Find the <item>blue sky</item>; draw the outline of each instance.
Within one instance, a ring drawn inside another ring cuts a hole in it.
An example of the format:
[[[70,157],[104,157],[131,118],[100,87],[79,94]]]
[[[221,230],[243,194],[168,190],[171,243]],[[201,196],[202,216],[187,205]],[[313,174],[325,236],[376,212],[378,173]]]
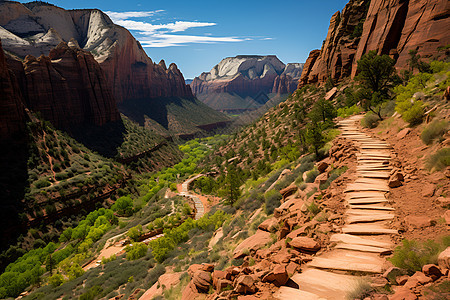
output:
[[[168,66],[172,61],[176,63],[186,78],[192,78],[203,72],[208,71],[223,58],[242,54],[268,55],[272,54],[277,55],[284,63],[293,62],[304,62],[311,50],[320,48],[326,36],[331,15],[344,7],[348,0],[327,0],[313,1],[309,0],[257,1],[253,0],[205,1],[160,1],[110,0],[106,1],[92,0],[46,0],[51,3],[66,9],[79,8],[97,8],[108,13],[116,23],[128,28],[143,45],[147,53],[156,63],[163,58]]]

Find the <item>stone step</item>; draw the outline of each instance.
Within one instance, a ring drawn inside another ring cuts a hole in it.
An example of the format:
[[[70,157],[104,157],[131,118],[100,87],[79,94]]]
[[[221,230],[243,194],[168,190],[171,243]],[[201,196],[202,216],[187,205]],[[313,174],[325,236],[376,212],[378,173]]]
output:
[[[335,246],[336,249],[343,249],[356,251],[373,253],[377,253],[381,255],[386,255],[391,253],[392,251],[391,249],[376,247],[363,245],[353,244],[341,243]]]
[[[353,183],[348,185],[344,192],[346,193],[350,192],[359,191],[375,191],[388,192],[389,190],[389,188],[388,187],[373,185],[374,184],[358,183]]]
[[[347,200],[347,201],[349,205],[368,204],[374,204],[385,203],[389,202],[387,199],[379,197],[380,198],[376,198],[372,197],[374,198],[363,198],[351,199]]]
[[[356,175],[361,178],[366,178],[383,179],[389,179],[390,177],[390,172],[372,171],[357,171]]]
[[[368,273],[382,273],[383,269],[381,265],[373,263],[365,262],[360,262],[356,259],[352,261],[353,260],[347,260],[335,258],[331,259],[328,258],[316,257],[309,264],[308,266],[323,269],[333,270],[354,271]]]
[[[327,300],[327,298],[323,298],[315,294],[301,290],[285,286],[281,286],[278,291],[273,294],[273,295],[275,299],[284,300],[290,299],[294,300],[294,299],[315,300]]]
[[[390,214],[389,212],[381,210],[362,209],[349,208],[346,212],[347,215],[389,215],[393,217],[394,217],[394,214]]]
[[[393,245],[389,242],[381,241],[373,239],[370,237],[363,238],[363,237],[347,234],[334,234],[330,237],[330,241],[335,242],[340,242],[344,243],[353,244],[363,245],[375,247],[386,248],[390,249]]]
[[[352,209],[362,209],[373,210],[390,211],[394,211],[395,209],[391,207],[375,205],[356,205],[352,204],[348,206]]]
[[[346,218],[346,223],[350,224],[361,223],[368,223],[382,221],[390,220],[394,218],[394,216],[393,215],[385,214],[375,214],[371,215],[356,215],[350,216]]]
[[[349,234],[364,235],[370,235],[391,234],[398,234],[397,230],[387,228],[378,224],[351,224],[349,225],[345,225],[342,229],[343,233]]]
[[[380,197],[385,198],[385,192],[375,191],[359,191],[355,192],[350,192],[346,194],[346,198],[348,199],[367,198],[373,197],[378,198]]]
[[[325,299],[345,299],[348,293],[353,291],[358,282],[358,278],[354,276],[339,274],[334,273],[317,269],[308,268],[301,273],[295,274],[291,277],[291,280],[298,284],[300,290],[316,295]],[[303,298],[290,298],[293,299],[305,299]]]

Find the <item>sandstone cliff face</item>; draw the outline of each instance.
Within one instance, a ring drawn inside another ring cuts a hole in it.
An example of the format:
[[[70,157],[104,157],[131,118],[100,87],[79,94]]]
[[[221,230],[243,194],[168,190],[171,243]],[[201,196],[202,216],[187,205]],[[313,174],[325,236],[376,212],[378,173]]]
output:
[[[56,127],[70,129],[77,125],[87,124],[100,126],[121,119],[117,109],[116,102],[106,81],[101,68],[90,53],[78,48],[68,47],[66,43],[62,43],[52,50],[48,56],[42,55],[38,58],[28,55],[22,63],[10,58],[7,63],[14,72],[20,83],[20,89],[23,93],[24,104],[32,111],[40,112],[45,119],[51,121]]]
[[[277,57],[272,55],[266,56],[243,55],[234,57],[225,58],[209,72],[203,73],[194,79],[191,85],[193,91],[196,96],[205,103],[218,110],[229,110],[252,109],[264,104],[269,100],[268,94],[272,93],[281,94],[287,94],[295,91],[303,66],[303,64],[298,63],[284,64]]]
[[[30,53],[36,57],[42,54],[48,55],[50,50],[63,41],[73,45],[78,45],[92,53],[105,73],[106,79],[119,103],[131,99],[137,99],[163,97],[179,97],[192,98],[192,93],[189,87],[184,83],[184,79],[176,65],[172,65],[167,69],[161,64],[155,64],[146,54],[142,47],[125,28],[115,25],[106,14],[98,10],[74,10],[68,11],[52,5],[31,3],[27,4],[12,2],[2,2],[0,6],[0,37],[3,41],[5,49],[18,55],[24,57]]]
[[[5,140],[12,137],[17,133],[21,132],[24,128],[25,123],[24,118],[24,108],[21,101],[21,96],[19,92],[18,83],[13,73],[8,68],[2,46],[1,41],[0,42],[0,139]]]
[[[422,57],[429,59],[442,55],[438,48],[448,45],[450,41],[448,30],[450,26],[450,3],[445,0],[410,1],[398,0],[350,0],[341,13],[337,12],[332,16],[328,33],[321,50],[315,50],[311,52],[304,69],[300,81],[299,86],[311,83],[324,83],[330,76],[335,82],[347,77],[356,75],[357,61],[368,51],[374,50],[379,54],[388,54],[397,59],[396,64],[397,69],[403,69],[407,67],[408,51],[417,50]],[[362,35],[356,34],[360,28],[354,29],[362,25]]]

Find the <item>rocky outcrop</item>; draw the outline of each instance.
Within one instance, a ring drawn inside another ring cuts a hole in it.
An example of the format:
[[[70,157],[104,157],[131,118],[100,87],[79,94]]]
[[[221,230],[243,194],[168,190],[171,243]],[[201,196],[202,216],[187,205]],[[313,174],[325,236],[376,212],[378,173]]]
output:
[[[98,64],[89,52],[61,43],[55,49],[51,50],[49,56],[42,55],[37,58],[28,54],[22,64],[11,57],[8,61],[20,83],[20,89],[23,93],[24,103],[31,111],[40,112],[45,119],[51,121],[56,127],[70,129],[78,125],[92,125],[101,126],[107,123],[120,120],[120,116],[117,109],[116,102],[106,81],[103,72]]]
[[[4,140],[11,138],[17,133],[21,132],[25,128],[24,113],[24,108],[21,99],[21,95],[18,87],[18,83],[13,73],[8,68],[4,52],[0,40],[0,138]]]
[[[266,103],[269,99],[269,94],[288,94],[295,91],[304,64],[296,63],[290,63],[286,65],[273,55],[266,56],[246,55],[240,55],[242,56],[230,57],[224,59],[209,72],[203,73],[194,79],[191,85],[194,94],[205,103],[217,110],[236,110],[241,109],[252,110]]]
[[[165,97],[184,97],[193,98],[189,87],[184,82],[184,78],[174,63],[167,68],[164,63],[155,64],[146,54],[142,47],[126,29],[113,23],[107,15],[97,9],[67,10],[44,3],[35,3],[23,4],[16,2],[1,2],[0,7],[0,36],[3,40],[5,49],[22,57],[31,54],[35,56],[48,55],[50,50],[63,41],[74,45],[78,45],[92,53],[105,73],[106,79],[118,102],[134,99]]]
[[[389,0],[350,0],[341,13],[337,12],[332,16],[327,36],[321,49],[311,51],[300,80],[299,86],[311,83],[324,83],[330,76],[335,82],[350,76],[355,77],[357,68],[357,61],[367,52],[373,50],[380,54],[389,54],[395,59],[397,69],[406,69],[410,50],[417,50],[421,57],[427,59],[444,55],[439,49],[450,43],[450,36],[446,33],[450,23],[449,19],[450,11],[447,0],[412,1]]]

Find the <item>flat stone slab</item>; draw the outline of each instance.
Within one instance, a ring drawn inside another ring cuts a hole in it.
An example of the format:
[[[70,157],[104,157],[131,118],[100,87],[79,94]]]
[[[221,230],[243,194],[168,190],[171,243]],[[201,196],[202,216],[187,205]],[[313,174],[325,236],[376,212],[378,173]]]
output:
[[[335,258],[331,259],[319,257],[315,257],[309,264],[309,266],[322,269],[328,269],[350,271],[355,271],[367,273],[382,273],[383,269],[381,265],[372,263],[363,262],[359,262],[355,259],[354,261],[346,260],[339,260]]]
[[[291,278],[294,282],[298,284],[300,290],[317,295],[326,299],[345,299],[347,294],[352,291],[353,291],[358,282],[358,278],[354,276],[338,274],[321,270],[309,268],[303,271],[302,273],[294,274]],[[289,298],[292,299],[305,299],[303,298]]]
[[[351,224],[358,223],[367,223],[381,221],[390,220],[394,218],[394,216],[389,214],[374,214],[372,215],[355,215],[347,217],[346,222],[347,223]]]
[[[334,234],[330,237],[330,241],[335,242],[339,242],[351,244],[365,245],[368,246],[384,248],[391,248],[392,244],[388,242],[385,242],[362,237],[348,234]]]
[[[363,252],[376,253],[384,255],[386,255],[392,252],[392,250],[391,249],[376,247],[363,245],[353,244],[342,243],[337,245],[336,246],[335,248],[339,249],[343,249],[357,251]]]
[[[349,205],[368,204],[377,204],[384,203],[388,202],[388,200],[384,198],[359,198],[357,199],[351,199],[347,200],[347,201]]]
[[[342,228],[343,233],[349,234],[366,235],[371,235],[390,234],[398,234],[398,231],[393,229],[386,228],[377,224],[349,224],[351,225],[347,225]]]
[[[315,300],[327,300],[327,298],[323,298],[315,294],[297,289],[292,288],[285,286],[281,286],[277,292],[273,294],[274,298],[279,300],[294,299]]]
[[[391,207],[375,205],[357,205],[351,204],[350,207],[352,209],[362,209],[373,210],[390,211],[394,211],[395,209]]]
[[[361,198],[380,197],[385,198],[385,192],[373,191],[359,191],[355,192],[350,192],[346,194],[346,198],[350,199]]]
[[[365,178],[384,179],[389,179],[390,177],[390,172],[374,171],[357,171],[357,176],[360,177]]]
[[[393,217],[394,217],[394,214],[390,214],[389,212],[381,210],[362,209],[359,209],[351,208],[346,211],[346,214],[351,215],[389,215]]]
[[[372,184],[360,183],[354,183],[348,185],[344,192],[361,191],[377,191],[388,192],[389,190],[390,189],[382,186],[377,186]]]

